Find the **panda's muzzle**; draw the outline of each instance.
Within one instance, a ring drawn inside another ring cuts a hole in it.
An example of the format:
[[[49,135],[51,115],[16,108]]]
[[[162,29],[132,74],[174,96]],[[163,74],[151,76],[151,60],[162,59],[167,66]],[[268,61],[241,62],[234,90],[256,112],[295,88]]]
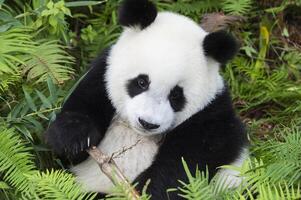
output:
[[[138,118],[138,120],[140,124],[143,128],[147,130],[152,130],[157,129],[161,126],[159,125],[150,123],[140,118]]]

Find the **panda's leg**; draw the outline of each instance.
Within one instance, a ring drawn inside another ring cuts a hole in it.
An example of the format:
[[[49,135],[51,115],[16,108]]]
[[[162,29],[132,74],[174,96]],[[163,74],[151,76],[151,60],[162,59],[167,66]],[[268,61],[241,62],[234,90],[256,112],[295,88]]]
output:
[[[223,186],[219,189],[229,189],[236,188],[243,184],[244,177],[240,176],[240,172],[233,169],[221,169],[217,172],[216,177],[217,175],[217,182],[218,182]],[[245,161],[249,156],[249,152],[247,148],[244,148],[241,152],[238,158],[232,163],[230,165],[237,167],[241,167]]]

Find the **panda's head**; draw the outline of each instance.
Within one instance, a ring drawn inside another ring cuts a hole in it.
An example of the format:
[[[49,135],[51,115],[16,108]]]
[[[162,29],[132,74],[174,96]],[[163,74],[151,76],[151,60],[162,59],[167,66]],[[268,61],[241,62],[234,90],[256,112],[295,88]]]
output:
[[[109,53],[106,77],[108,94],[119,116],[140,133],[146,135],[164,133],[178,125],[208,105],[223,88],[224,84],[219,72],[219,67],[224,64],[234,56],[237,50],[236,39],[224,32],[207,33],[197,24],[188,18],[174,13],[166,12],[157,13],[156,6],[147,0],[124,0],[119,12],[119,22],[124,27],[124,31]]]

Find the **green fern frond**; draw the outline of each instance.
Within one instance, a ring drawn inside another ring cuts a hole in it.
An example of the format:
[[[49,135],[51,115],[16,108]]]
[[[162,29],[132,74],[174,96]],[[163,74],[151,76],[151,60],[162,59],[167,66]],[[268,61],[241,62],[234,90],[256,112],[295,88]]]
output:
[[[63,50],[63,46],[59,45],[57,41],[43,41],[33,49],[31,53],[25,59],[23,73],[27,75],[27,79],[29,80],[33,79],[37,79],[37,82],[47,81],[49,75],[55,83],[60,84],[69,79],[72,74],[74,70],[70,67],[68,65],[72,64],[74,59]]]
[[[289,186],[300,183],[301,177],[301,132],[299,128],[293,125],[294,129],[285,130],[287,129],[282,129],[282,141],[275,140],[271,140],[264,143],[260,143],[261,146],[257,147],[255,151],[263,160],[268,165],[266,168],[265,180],[268,180],[274,183],[278,182],[282,180],[285,180]]]
[[[23,54],[27,54],[33,49],[35,44],[31,41],[32,37],[30,33],[29,29],[21,28],[16,28],[11,30],[3,32],[0,32],[0,73],[6,73],[13,74],[19,71],[18,69],[18,65],[23,64],[24,64],[23,60],[18,57],[18,55]]]
[[[22,141],[15,133],[13,129],[5,129],[4,127],[0,127],[0,172],[3,176],[4,181],[8,183],[12,186],[16,188],[20,192],[26,191],[29,187],[29,183],[27,178],[24,174],[31,174],[35,168],[35,166],[32,160],[33,156],[28,152],[32,149],[26,146]]]
[[[54,82],[59,84],[62,83],[70,78],[74,70],[70,66],[73,62],[74,59],[69,55],[66,52],[63,48],[63,46],[59,45],[57,41],[40,41],[39,43],[33,42],[31,34],[31,30],[23,28],[15,28],[5,32],[0,32],[0,74],[20,74],[21,70],[20,66],[24,66],[23,69],[23,74],[26,75],[28,80],[34,79],[38,82],[46,81],[49,75],[54,81]],[[6,85],[2,84],[3,89]]]
[[[132,189],[136,187],[136,184],[131,187],[133,188],[129,188],[122,186],[124,185],[116,185],[114,188],[112,193],[106,196],[106,200],[132,200],[133,198]],[[146,190],[149,183],[149,180],[144,187],[142,193],[139,198],[139,200],[148,200],[152,197],[150,195],[146,194]]]
[[[53,171],[39,172],[28,176],[30,183],[30,190],[23,195],[23,199],[33,199],[33,197],[39,198],[45,200],[52,200],[56,199],[63,200],[91,200],[95,198],[96,194],[87,193],[83,191],[82,187],[76,183],[74,176],[63,171],[55,171],[51,170]]]
[[[247,200],[251,199],[262,200],[290,200],[296,200],[301,198],[301,190],[299,186],[297,188],[293,187],[290,187],[286,184],[281,185],[281,184],[276,185],[274,184],[268,183],[264,183],[259,185],[258,186],[258,191],[259,192],[255,193],[247,189],[248,190],[244,193],[246,194],[241,194],[237,193],[237,194],[233,196],[229,196],[225,199],[232,200]]]
[[[183,0],[181,0],[169,5],[168,9],[174,11],[174,12],[178,12],[186,15],[197,14],[201,17],[201,15],[208,12],[217,11],[220,7],[220,1],[216,0],[205,0],[201,1],[191,0],[187,1]]]
[[[182,159],[183,166],[188,178],[188,183],[181,181],[180,182],[182,186],[178,188],[179,196],[180,196],[186,199],[191,200],[199,199],[200,200],[204,199],[208,200],[215,199],[215,197],[212,185],[209,184],[209,176],[208,171],[204,172],[197,169],[194,177],[190,171],[186,162]]]
[[[18,73],[11,74],[3,73],[1,74],[0,72],[0,94],[5,92],[9,90],[10,87],[16,85],[19,81],[20,83],[21,77],[22,76]]]
[[[246,14],[251,11],[252,5],[252,0],[224,0],[222,3],[222,8],[224,12],[235,15],[242,15]]]

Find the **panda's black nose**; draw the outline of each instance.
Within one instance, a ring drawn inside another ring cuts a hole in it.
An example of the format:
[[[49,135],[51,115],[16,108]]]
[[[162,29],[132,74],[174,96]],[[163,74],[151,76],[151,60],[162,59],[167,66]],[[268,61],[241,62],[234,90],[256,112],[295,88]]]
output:
[[[140,124],[141,124],[143,128],[147,130],[151,130],[156,129],[160,127],[160,125],[154,124],[147,122],[144,120],[140,118],[138,119]]]

